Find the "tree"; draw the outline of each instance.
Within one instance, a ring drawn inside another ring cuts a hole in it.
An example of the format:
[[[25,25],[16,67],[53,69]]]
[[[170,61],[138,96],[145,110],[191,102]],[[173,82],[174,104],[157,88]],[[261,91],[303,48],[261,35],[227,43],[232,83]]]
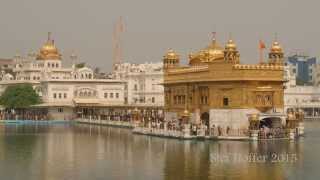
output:
[[[94,77],[99,78],[101,78],[100,73],[100,68],[98,67],[97,66],[94,70]]]
[[[86,63],[79,63],[74,66],[78,69],[82,68],[86,66]]]
[[[0,104],[6,108],[17,109],[24,109],[29,107],[33,105],[41,103],[41,100],[39,96],[30,84],[17,84],[19,85],[14,85],[8,86],[4,92],[0,97]]]

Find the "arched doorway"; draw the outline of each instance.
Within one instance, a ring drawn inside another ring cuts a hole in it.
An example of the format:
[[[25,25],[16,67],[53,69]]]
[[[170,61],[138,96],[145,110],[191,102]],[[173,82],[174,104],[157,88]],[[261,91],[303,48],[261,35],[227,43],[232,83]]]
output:
[[[208,127],[210,127],[209,124],[210,119],[209,121],[210,118],[208,117],[210,117],[208,112],[205,112],[201,114],[201,119],[202,123],[206,125]]]
[[[282,126],[281,122],[281,118],[275,117],[266,117],[268,118],[264,118],[260,120],[259,128],[267,127],[270,128],[281,128]]]

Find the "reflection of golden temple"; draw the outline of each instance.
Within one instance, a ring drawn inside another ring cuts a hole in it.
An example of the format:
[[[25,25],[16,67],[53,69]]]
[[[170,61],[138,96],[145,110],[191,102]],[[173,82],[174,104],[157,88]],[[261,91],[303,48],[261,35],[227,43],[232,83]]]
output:
[[[46,43],[44,44],[40,50],[39,54],[37,56],[37,60],[61,60],[61,55],[58,50],[55,46],[54,42],[51,38],[51,35],[49,31],[48,35],[48,39]]]

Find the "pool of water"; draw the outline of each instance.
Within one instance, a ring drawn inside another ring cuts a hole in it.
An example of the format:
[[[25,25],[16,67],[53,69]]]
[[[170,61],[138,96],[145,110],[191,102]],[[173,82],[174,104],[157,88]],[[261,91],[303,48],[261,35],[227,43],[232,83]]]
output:
[[[259,142],[237,141],[185,141],[138,135],[133,135],[129,129],[73,124],[0,124],[0,179],[9,180],[69,180],[132,179],[161,180],[198,179],[202,180],[211,179],[277,180],[284,179],[320,179],[320,154],[320,122],[307,122],[306,127],[306,137],[293,142],[287,141],[267,141]]]

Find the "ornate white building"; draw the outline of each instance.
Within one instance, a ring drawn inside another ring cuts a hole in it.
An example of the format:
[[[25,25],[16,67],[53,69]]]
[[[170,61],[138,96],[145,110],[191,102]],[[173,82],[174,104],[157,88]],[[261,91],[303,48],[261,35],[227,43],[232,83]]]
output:
[[[88,111],[92,112],[97,107],[104,107],[124,105],[124,94],[125,82],[120,80],[104,79],[95,79],[93,72],[93,70],[87,67],[77,68],[74,63],[71,67],[62,67],[62,57],[55,45],[49,34],[47,41],[36,55],[31,54],[26,57],[16,56],[14,60],[15,64],[12,74],[1,72],[0,90],[0,94],[10,85],[27,83],[32,85],[36,91],[42,98],[43,103],[35,106],[35,108],[42,108],[46,110],[51,119],[69,119],[77,113],[82,113],[89,114]],[[72,54],[71,59],[75,60],[76,56]]]
[[[124,81],[126,82],[125,93],[125,102],[129,105],[154,106],[164,106],[164,89],[162,84],[163,82],[163,63],[149,63],[139,64],[123,63],[121,64],[116,64],[115,67],[114,73],[113,75],[115,79]]]

